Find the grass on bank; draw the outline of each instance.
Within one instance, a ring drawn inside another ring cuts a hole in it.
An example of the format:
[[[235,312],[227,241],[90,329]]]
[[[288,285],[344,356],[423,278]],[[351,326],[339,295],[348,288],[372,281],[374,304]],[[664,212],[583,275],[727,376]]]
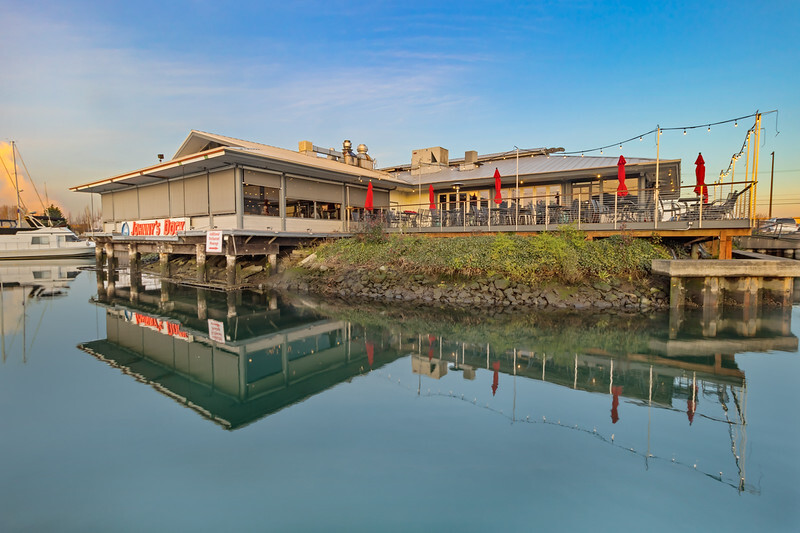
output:
[[[535,236],[504,234],[485,236],[433,237],[377,234],[371,231],[352,238],[335,240],[321,245],[315,250],[317,256],[331,266],[347,267],[376,268],[384,265],[397,270],[434,276],[465,277],[500,277],[519,282],[532,283],[555,281],[570,284],[613,279],[640,279],[649,274],[651,259],[667,259],[671,256],[658,238],[644,239],[621,236],[589,241],[583,232],[571,227],[555,232],[541,233]]]

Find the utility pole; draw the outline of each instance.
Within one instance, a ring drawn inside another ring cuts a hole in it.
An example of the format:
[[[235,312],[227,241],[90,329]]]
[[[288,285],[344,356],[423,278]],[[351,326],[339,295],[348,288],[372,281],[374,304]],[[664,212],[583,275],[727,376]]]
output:
[[[772,218],[773,193],[774,173],[774,151],[771,151],[771,173],[770,188],[769,207],[769,211],[768,218]]]

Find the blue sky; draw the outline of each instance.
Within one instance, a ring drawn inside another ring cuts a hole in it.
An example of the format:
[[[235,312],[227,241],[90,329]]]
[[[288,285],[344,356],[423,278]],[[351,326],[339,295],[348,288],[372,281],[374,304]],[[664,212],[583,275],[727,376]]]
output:
[[[0,0],[0,59],[6,79],[0,86],[0,141],[15,140],[37,185],[72,212],[88,205],[89,195],[70,193],[68,187],[153,164],[159,152],[171,156],[192,128],[297,150],[298,141],[308,139],[321,146],[340,147],[344,138],[367,145],[380,166],[408,163],[412,149],[443,145],[456,158],[468,149],[484,153],[545,146],[579,150],[613,143],[656,128],[703,124],[778,108],[763,120],[758,212],[767,212],[770,152],[775,151],[775,212],[800,216],[800,102],[800,2],[488,2],[396,2],[346,3],[322,2],[14,2]],[[702,150],[711,182],[741,147],[750,119],[738,124],[663,135],[661,157],[683,159],[684,183],[694,179],[694,158]],[[655,139],[651,136],[612,151],[633,157],[655,157]]]

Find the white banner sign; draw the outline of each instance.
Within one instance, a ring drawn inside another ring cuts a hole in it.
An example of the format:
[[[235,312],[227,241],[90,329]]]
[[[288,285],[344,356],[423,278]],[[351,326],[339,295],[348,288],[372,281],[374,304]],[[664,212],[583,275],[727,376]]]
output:
[[[208,319],[209,338],[214,341],[223,344],[225,343],[224,325],[223,323],[213,319]]]
[[[213,231],[208,231],[206,239],[206,253],[222,253],[222,230],[215,230]]]

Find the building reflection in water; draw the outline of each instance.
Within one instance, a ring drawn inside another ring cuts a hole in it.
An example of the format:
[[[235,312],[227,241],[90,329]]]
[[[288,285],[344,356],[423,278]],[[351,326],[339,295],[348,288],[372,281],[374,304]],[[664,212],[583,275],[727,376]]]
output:
[[[791,333],[790,310],[761,310],[754,316],[693,314],[622,317],[544,314],[490,319],[467,314],[459,316],[393,308],[347,308],[296,296],[285,302],[270,294],[211,291],[147,282],[131,289],[123,279],[116,282],[112,295],[100,289],[94,303],[106,309],[107,338],[84,343],[80,348],[229,430],[239,428],[285,407],[403,357],[409,357],[418,395],[423,391],[422,379],[443,380],[451,373],[461,373],[466,383],[475,382],[480,372],[489,372],[492,397],[505,387],[513,386],[512,421],[516,421],[516,379],[545,382],[569,389],[607,395],[611,425],[625,419],[627,406],[685,411],[687,426],[694,423],[700,401],[718,406],[718,418],[728,426],[738,477],[732,485],[747,491],[745,468],[747,386],[745,376],[735,362],[736,353],[778,350],[797,351],[798,339]],[[639,452],[650,459],[649,418],[647,451]]]

